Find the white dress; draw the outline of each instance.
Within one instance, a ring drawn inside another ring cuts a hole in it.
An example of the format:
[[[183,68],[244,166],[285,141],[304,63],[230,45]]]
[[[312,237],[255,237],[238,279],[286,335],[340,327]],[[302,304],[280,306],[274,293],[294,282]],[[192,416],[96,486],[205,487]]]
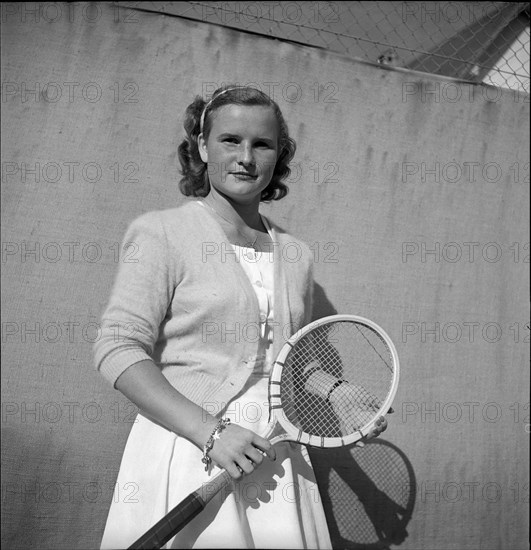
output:
[[[331,548],[331,543],[318,489],[306,448],[294,443],[285,442],[275,445],[277,459],[273,462],[266,458],[257,470],[216,495],[196,518],[166,544],[166,548]],[[139,415],[127,441],[116,486],[121,493],[115,493],[108,517],[101,548],[126,548],[187,496],[220,470],[215,467],[207,474],[201,461],[202,453],[194,444]],[[273,308],[273,266],[271,254],[256,252],[250,248],[234,246],[235,251],[257,294],[261,315],[260,351],[252,373],[244,389],[229,403],[222,416],[259,434],[264,433],[268,420],[268,376],[272,363],[271,355]]]

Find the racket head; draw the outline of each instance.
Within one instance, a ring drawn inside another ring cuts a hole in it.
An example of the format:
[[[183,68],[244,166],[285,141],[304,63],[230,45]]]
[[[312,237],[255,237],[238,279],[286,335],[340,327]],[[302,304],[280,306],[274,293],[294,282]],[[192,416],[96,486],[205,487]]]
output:
[[[387,413],[396,394],[399,380],[399,360],[395,346],[385,331],[374,322],[359,316],[343,314],[328,316],[313,322],[293,334],[282,348],[273,366],[269,382],[270,426],[275,426],[270,437],[273,443],[286,440],[317,447],[336,447],[353,444],[371,432],[379,418]],[[312,387],[308,380],[310,376],[325,379],[321,389]],[[347,420],[344,412],[347,408],[349,412]]]

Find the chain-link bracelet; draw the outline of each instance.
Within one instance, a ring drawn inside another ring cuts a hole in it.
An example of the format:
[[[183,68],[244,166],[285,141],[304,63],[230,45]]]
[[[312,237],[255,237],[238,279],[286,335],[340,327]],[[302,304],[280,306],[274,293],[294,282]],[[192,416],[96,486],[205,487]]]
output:
[[[330,397],[334,390],[342,384],[346,382],[345,380],[339,379],[334,384],[330,389],[328,392],[326,399],[328,401],[330,401]]]
[[[231,422],[229,418],[219,420],[214,429],[207,442],[203,448],[203,456],[202,461],[205,465],[205,471],[208,471],[211,465],[212,460],[208,454],[213,447],[214,441],[220,437],[220,434]]]

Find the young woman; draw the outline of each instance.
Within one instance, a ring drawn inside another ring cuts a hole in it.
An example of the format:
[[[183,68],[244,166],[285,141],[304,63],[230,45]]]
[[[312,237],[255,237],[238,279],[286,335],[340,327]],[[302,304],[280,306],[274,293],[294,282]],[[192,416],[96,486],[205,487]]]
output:
[[[267,377],[275,357],[287,337],[310,321],[313,289],[311,252],[305,244],[271,224],[259,211],[260,201],[284,198],[288,188],[281,181],[287,177],[295,149],[279,106],[262,92],[248,87],[231,86],[217,90],[208,103],[199,97],[186,109],[185,124],[186,137],[179,149],[183,177],[179,186],[186,196],[199,197],[178,208],[145,214],[132,223],[124,239],[138,246],[138,263],[122,263],[102,322],[103,336],[95,347],[96,366],[113,385],[139,407],[141,412],[131,430],[116,483],[137,488],[132,498],[112,500],[101,548],[126,548],[199,485],[223,467],[234,477],[232,488],[217,495],[200,514],[168,543],[167,548],[331,548],[330,540],[316,482],[306,449],[290,442],[273,446],[261,436],[268,420]],[[300,252],[296,262],[283,251],[288,246]],[[386,427],[384,420],[374,435]]]

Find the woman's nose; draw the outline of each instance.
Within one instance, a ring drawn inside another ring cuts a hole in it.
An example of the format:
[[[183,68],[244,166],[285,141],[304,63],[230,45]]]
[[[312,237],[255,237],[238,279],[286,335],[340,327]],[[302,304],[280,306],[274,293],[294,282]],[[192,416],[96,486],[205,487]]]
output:
[[[239,156],[239,163],[243,165],[254,165],[255,162],[253,152],[251,146],[246,144],[242,144]]]

